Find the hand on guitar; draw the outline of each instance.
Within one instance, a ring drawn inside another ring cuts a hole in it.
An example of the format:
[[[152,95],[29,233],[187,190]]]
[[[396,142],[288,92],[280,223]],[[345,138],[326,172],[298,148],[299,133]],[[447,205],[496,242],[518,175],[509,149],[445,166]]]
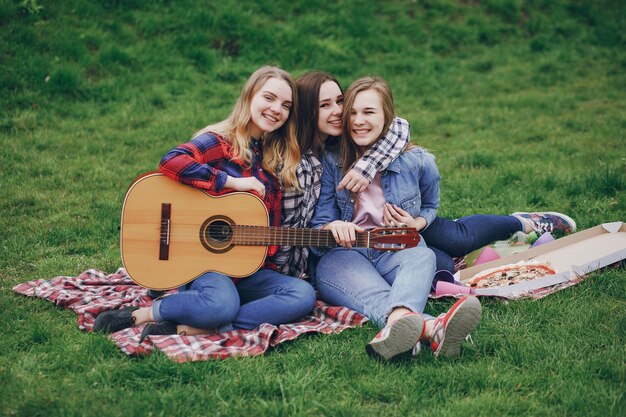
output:
[[[403,227],[403,226],[416,228],[419,231],[423,229],[426,225],[426,220],[421,217],[414,218],[407,212],[394,204],[385,203],[383,213],[383,225],[388,225],[394,227]]]
[[[259,180],[254,177],[246,177],[240,178],[228,176],[227,180],[224,185],[225,188],[229,188],[238,191],[246,191],[253,192],[263,199],[265,195],[265,187]]]
[[[343,247],[350,249],[356,241],[356,232],[364,232],[364,229],[351,222],[338,220],[330,223],[323,228],[331,231],[336,242]]]

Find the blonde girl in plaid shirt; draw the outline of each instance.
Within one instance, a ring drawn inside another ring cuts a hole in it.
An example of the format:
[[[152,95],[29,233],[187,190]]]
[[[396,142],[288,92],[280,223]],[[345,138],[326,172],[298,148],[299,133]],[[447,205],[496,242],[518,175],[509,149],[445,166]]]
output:
[[[174,148],[163,157],[160,166],[161,172],[182,183],[205,189],[216,195],[232,190],[256,193],[265,203],[271,223],[278,226],[281,220],[281,187],[295,186],[297,180],[295,173],[300,154],[295,135],[295,120],[297,116],[296,88],[292,75],[277,67],[265,66],[256,70],[244,85],[229,117],[220,123],[209,125],[188,142]],[[131,327],[144,324],[139,343],[150,335],[184,334],[188,335],[256,328],[264,323],[279,325],[300,319],[311,311],[315,302],[315,291],[309,283],[284,275],[267,259],[265,265],[245,279],[239,280],[217,272],[205,272],[170,295],[156,300],[149,306],[127,306],[121,309],[104,311],[97,316],[94,323],[94,331],[112,333]],[[280,168],[280,185],[276,177]]]

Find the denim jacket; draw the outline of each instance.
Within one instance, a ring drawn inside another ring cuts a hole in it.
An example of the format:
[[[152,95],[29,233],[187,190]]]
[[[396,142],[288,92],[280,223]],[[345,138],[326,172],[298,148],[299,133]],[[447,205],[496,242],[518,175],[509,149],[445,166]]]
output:
[[[415,217],[423,217],[429,226],[436,217],[436,212],[439,202],[439,181],[440,177],[434,156],[422,148],[416,147],[404,152],[395,159],[381,175],[381,183],[385,199],[389,203],[395,204]],[[320,228],[335,220],[351,221],[354,213],[355,205],[355,200],[351,193],[345,189],[337,192],[337,187],[342,177],[342,164],[340,158],[331,152],[327,152],[323,159],[323,171],[320,196],[311,223],[311,227]],[[316,254],[321,255],[324,251],[313,249]]]

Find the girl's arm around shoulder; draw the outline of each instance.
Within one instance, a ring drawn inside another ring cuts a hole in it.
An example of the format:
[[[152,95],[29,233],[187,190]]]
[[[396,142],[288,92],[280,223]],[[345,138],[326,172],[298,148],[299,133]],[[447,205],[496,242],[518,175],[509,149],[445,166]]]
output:
[[[179,145],[165,154],[159,165],[159,171],[179,182],[201,188],[219,192],[223,189],[228,178],[227,173],[219,169],[224,161],[230,158],[229,152],[230,144],[221,138],[210,133],[205,133],[194,138],[189,142]]]
[[[355,165],[347,175],[354,172],[362,176],[370,183],[373,179],[376,173],[386,169],[392,161],[396,159],[410,142],[410,130],[408,121],[399,117],[394,117],[385,135],[381,138],[369,149],[365,153],[355,164]],[[350,191],[358,192],[363,190],[354,190],[350,189]],[[342,185],[345,181],[341,180],[340,189]]]

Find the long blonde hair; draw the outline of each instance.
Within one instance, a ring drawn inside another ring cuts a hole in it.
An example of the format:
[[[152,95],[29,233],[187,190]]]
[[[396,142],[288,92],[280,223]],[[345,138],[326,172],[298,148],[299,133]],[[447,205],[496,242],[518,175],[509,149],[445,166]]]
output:
[[[252,98],[270,78],[282,79],[290,86],[292,93],[292,106],[287,119],[283,125],[275,131],[264,133],[263,138],[263,168],[271,174],[277,177],[283,187],[299,187],[295,172],[301,157],[296,134],[296,122],[298,114],[296,85],[290,74],[280,68],[272,66],[263,66],[255,71],[244,84],[241,93],[230,114],[225,120],[207,126],[195,133],[194,137],[207,132],[213,132],[221,135],[232,144],[236,160],[240,159],[250,165],[253,157],[249,147],[252,138],[250,126],[251,117],[250,108]]]

